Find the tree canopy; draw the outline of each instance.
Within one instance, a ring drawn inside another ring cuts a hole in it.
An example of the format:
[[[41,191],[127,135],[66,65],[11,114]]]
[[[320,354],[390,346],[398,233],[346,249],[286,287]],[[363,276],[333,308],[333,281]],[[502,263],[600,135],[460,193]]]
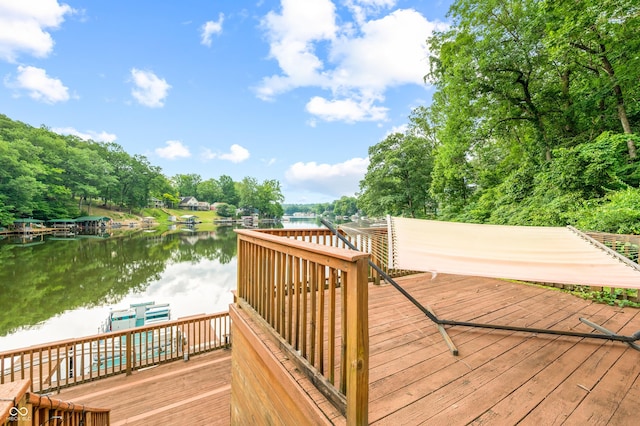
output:
[[[637,53],[640,47],[640,6],[632,0],[587,0],[576,2],[560,2],[548,0],[456,0],[449,10],[452,26],[427,40],[432,56],[424,79],[436,89],[430,106],[417,108],[409,120],[411,124],[406,132],[393,134],[369,150],[370,166],[360,188],[359,205],[369,215],[390,214],[433,217],[446,220],[526,225],[575,225],[594,230],[640,233],[640,163],[637,152],[640,123],[640,57]]]
[[[134,211],[147,207],[152,197],[163,200],[169,205],[177,205],[181,196],[194,196],[200,201],[225,203],[235,206],[240,202],[239,190],[244,190],[246,208],[268,217],[277,217],[282,215],[281,203],[283,199],[279,182],[272,179],[249,187],[244,182],[255,182],[254,178],[246,178],[243,182],[234,182],[231,177],[224,175],[206,180],[196,174],[179,174],[171,178],[166,177],[160,168],[151,164],[145,156],[129,154],[117,143],[103,143],[82,140],[74,136],[63,136],[50,131],[45,127],[35,128],[0,114],[0,225],[11,224],[15,218],[30,217],[44,220],[65,217],[75,217],[88,212],[93,204],[116,207],[123,210]]]

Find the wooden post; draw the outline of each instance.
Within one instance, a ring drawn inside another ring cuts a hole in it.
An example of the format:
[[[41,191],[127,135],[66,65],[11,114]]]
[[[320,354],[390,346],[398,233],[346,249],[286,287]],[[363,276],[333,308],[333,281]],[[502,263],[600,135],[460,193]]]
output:
[[[126,339],[127,339],[126,344],[126,374],[127,376],[132,374],[132,366],[133,350],[133,346],[132,342],[133,338],[133,332],[132,334],[131,332],[127,334]]]
[[[347,299],[342,302],[346,304],[346,318],[347,334],[346,338],[347,372],[347,387],[346,391],[347,409],[347,425],[368,425],[369,354],[368,321],[368,258],[360,258],[352,266],[347,273],[346,291]]]
[[[32,408],[32,404],[28,403],[27,399],[26,394],[19,400],[18,406],[14,412],[17,410],[17,426],[29,426],[33,425],[31,417],[33,411]]]

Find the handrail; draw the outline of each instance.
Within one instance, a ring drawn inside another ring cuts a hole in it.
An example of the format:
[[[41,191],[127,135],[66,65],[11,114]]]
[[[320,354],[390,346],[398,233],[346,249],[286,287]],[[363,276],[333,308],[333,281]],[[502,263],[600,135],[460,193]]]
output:
[[[110,409],[104,408],[96,408],[87,406],[80,404],[75,404],[72,402],[67,402],[57,399],[33,393],[27,393],[26,402],[33,405],[35,407],[60,410],[70,412],[110,412]]]
[[[8,351],[0,352],[0,384],[29,379],[34,392],[42,393],[122,373],[129,374],[134,370],[170,361],[187,358],[191,355],[230,346],[230,320],[228,312],[212,314],[204,314],[126,330],[117,331],[74,339],[69,339]]]
[[[82,404],[78,404],[28,392],[32,382],[27,379],[5,384],[0,387],[0,424],[5,425],[16,424],[26,424],[39,425],[46,424],[52,420],[59,420],[54,424],[90,424],[96,426],[108,426],[110,422],[110,409],[90,407]]]
[[[600,232],[584,232],[589,236],[600,243],[616,251],[627,258],[639,264],[640,240],[640,235],[620,234],[616,234]]]
[[[347,418],[347,424],[366,424],[368,405],[368,266],[369,254],[293,238],[301,234],[274,232],[270,230],[236,230],[238,237],[238,276],[237,303],[239,307],[255,315],[265,323],[288,357]],[[323,233],[308,232],[307,236],[317,237]]]
[[[255,230],[263,233],[285,237],[308,242],[347,249],[348,245],[342,240],[345,240],[357,248],[358,251],[369,253],[371,257],[369,260],[387,275],[393,277],[397,277],[414,273],[414,271],[409,271],[389,268],[389,263],[387,258],[388,248],[388,243],[387,230],[377,228],[374,233],[368,233],[362,232],[355,235],[347,233],[342,229],[337,229],[341,237],[338,239],[330,229],[324,227],[322,228],[285,228],[259,229]],[[375,268],[369,268],[368,273],[369,280],[379,284],[381,277]]]
[[[12,420],[8,419],[15,414],[15,408],[20,408],[19,404],[24,398],[30,387],[30,380],[22,380],[8,385],[0,386],[0,424],[4,425]]]

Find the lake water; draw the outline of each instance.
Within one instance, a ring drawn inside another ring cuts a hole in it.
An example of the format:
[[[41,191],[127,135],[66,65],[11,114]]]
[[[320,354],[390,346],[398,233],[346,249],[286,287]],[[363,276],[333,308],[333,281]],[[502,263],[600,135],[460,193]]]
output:
[[[230,227],[219,227],[215,231],[201,232],[184,229],[162,235],[152,232],[123,233],[105,238],[90,236],[78,239],[46,239],[42,241],[0,241],[0,351],[18,348],[65,339],[96,334],[111,308],[126,308],[132,303],[153,301],[157,303],[170,303],[172,319],[203,313],[226,312],[233,299],[232,291],[236,288],[236,235]],[[286,222],[285,227],[313,228],[319,226],[314,222]]]

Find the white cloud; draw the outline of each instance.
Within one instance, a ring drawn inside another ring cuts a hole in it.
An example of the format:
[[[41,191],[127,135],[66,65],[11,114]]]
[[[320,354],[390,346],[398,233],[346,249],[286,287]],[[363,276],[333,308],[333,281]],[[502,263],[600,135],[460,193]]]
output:
[[[315,162],[304,163],[300,162],[294,164],[286,171],[285,175],[288,185],[294,188],[316,193],[326,194],[336,198],[343,196],[353,196],[359,191],[359,183],[364,177],[367,170],[368,162],[368,158],[353,158],[342,163],[332,164],[319,164]]]
[[[57,29],[64,20],[64,16],[75,12],[69,5],[59,4],[57,0],[32,0],[26,1],[0,0],[0,58],[10,62],[15,62],[16,58],[21,51],[36,57],[45,57],[52,51],[54,42],[47,29]]]
[[[409,131],[409,127],[406,123],[398,126],[394,126],[386,132],[385,138],[393,134],[398,133],[405,134]]]
[[[352,12],[357,23],[361,23],[365,21],[368,14],[380,12],[382,9],[394,7],[397,1],[393,0],[346,0],[345,4]]]
[[[154,108],[164,106],[164,100],[166,97],[171,86],[165,80],[158,77],[151,71],[144,71],[133,68],[131,71],[131,75],[135,86],[132,90],[132,96],[142,105]]]
[[[20,91],[24,90],[28,92],[28,96],[37,101],[52,104],[59,102],[67,101],[70,97],[68,89],[59,79],[55,78],[49,77],[44,69],[38,68],[31,66],[18,66],[17,70],[18,74],[13,82],[9,78],[5,78],[4,82],[6,87]]]
[[[423,84],[423,77],[428,70],[428,50],[426,44],[427,37],[439,26],[430,22],[415,10],[397,10],[379,20],[366,21],[360,28],[362,36],[357,38],[341,37],[333,44],[331,52],[331,61],[338,63],[334,73],[334,82],[338,87],[357,88],[380,93],[390,86],[405,84]]]
[[[172,160],[178,158],[188,158],[192,156],[189,150],[181,141],[174,140],[170,140],[166,142],[166,147],[162,148],[156,148],[155,152],[159,157],[168,159]]]
[[[258,96],[263,99],[270,99],[279,94],[297,87],[308,86],[324,85],[325,78],[322,74],[323,63],[316,54],[314,42],[320,42],[333,39],[337,31],[335,6],[330,0],[307,0],[303,2],[296,0],[282,0],[282,8],[281,15],[270,11],[261,23],[270,41],[270,57],[277,61],[284,75],[265,77],[257,92]]]
[[[202,32],[201,33],[201,44],[205,45],[210,47],[212,42],[212,34],[220,34],[222,31],[222,26],[224,19],[224,14],[220,13],[219,16],[218,21],[207,21],[201,28]]]
[[[231,152],[219,155],[219,159],[230,161],[234,163],[239,163],[244,161],[250,157],[249,151],[245,148],[236,144],[232,144],[229,151]]]
[[[315,96],[307,103],[307,111],[322,120],[365,121],[383,121],[387,119],[387,109],[383,105],[385,92],[391,87],[409,84],[424,86],[423,77],[429,69],[426,39],[436,30],[444,29],[446,24],[429,21],[420,13],[412,9],[397,9],[377,19],[368,17],[372,14],[379,14],[395,5],[395,0],[349,0],[345,4],[352,17],[351,22],[343,17],[338,26],[335,5],[330,0],[317,0],[301,2],[293,0],[283,0],[281,12],[269,12],[261,23],[270,42],[270,57],[278,62],[281,73],[264,77],[256,91],[259,98],[269,101],[282,93],[302,87],[312,87],[331,92],[330,96]]]
[[[306,110],[313,115],[318,117],[326,121],[342,121],[351,122],[384,120],[386,117],[387,108],[373,105],[372,101],[368,100],[359,102],[355,99],[328,100],[321,97],[315,96],[306,104]]]
[[[230,151],[227,153],[215,153],[208,149],[204,149],[201,156],[206,160],[215,159],[227,160],[233,163],[240,163],[246,160],[250,157],[250,152],[245,148],[237,144],[230,145]]]
[[[73,135],[78,137],[83,140],[90,140],[98,142],[112,142],[118,139],[115,134],[108,133],[104,131],[100,132],[96,132],[91,130],[85,132],[81,132],[72,127],[64,127],[62,128],[52,128],[51,130],[56,133],[64,135]]]

